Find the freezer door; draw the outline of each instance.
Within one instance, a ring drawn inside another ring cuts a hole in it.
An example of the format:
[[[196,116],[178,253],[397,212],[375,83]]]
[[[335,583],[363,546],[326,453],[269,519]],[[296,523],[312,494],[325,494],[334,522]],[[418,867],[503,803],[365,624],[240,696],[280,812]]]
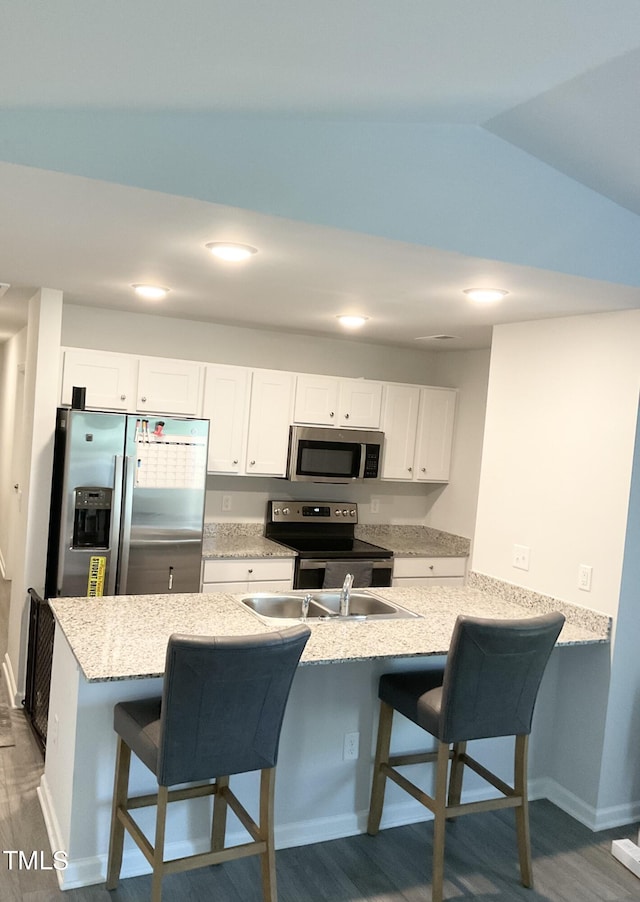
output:
[[[59,488],[61,494],[59,544],[56,586],[56,594],[60,596],[92,596],[112,594],[115,590],[116,565],[118,550],[122,480],[122,467],[125,430],[125,417],[119,414],[90,412],[81,410],[60,411],[58,426],[66,436],[64,443],[64,464],[62,484]]]
[[[128,417],[125,465],[125,485],[121,537],[121,554],[117,585],[118,594],[157,594],[200,592],[200,582],[208,436],[208,421],[161,417],[146,419]]]

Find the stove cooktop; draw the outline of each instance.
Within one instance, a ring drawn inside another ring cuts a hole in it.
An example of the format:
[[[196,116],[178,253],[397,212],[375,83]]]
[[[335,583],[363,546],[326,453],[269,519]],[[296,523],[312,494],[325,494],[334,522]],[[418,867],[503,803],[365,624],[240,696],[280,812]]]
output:
[[[390,550],[375,545],[356,538],[346,537],[313,537],[269,536],[274,540],[296,551],[301,557],[321,559],[329,556],[333,558],[369,559],[390,558],[394,555]]]

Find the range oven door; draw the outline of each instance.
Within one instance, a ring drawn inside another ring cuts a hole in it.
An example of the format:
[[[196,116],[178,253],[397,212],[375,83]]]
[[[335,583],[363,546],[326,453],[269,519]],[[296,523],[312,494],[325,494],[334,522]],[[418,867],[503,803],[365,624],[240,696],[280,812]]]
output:
[[[297,558],[294,574],[294,589],[323,589],[326,564],[325,560]],[[390,587],[392,583],[392,576],[393,562],[392,558],[371,560],[372,574],[371,587]],[[353,569],[357,572],[363,563],[362,559],[350,561],[346,559],[339,559],[348,571],[350,563],[354,564]],[[357,582],[354,582],[354,588],[358,588]]]

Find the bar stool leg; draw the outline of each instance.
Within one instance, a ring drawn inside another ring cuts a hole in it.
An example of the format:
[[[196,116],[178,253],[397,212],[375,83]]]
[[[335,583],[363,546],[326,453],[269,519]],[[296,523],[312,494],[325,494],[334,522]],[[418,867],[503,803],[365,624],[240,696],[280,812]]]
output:
[[[382,769],[382,765],[388,765],[393,715],[393,707],[382,701],[380,705],[380,710],[378,730],[372,785],[367,831],[368,835],[376,835],[379,829],[384,800],[386,777]]]
[[[131,751],[124,741],[118,736],[111,823],[106,885],[107,890],[114,890],[118,883],[122,864],[124,835],[124,827],[118,816],[118,808],[126,808],[127,801]]]
[[[224,848],[226,832],[226,822],[228,805],[227,801],[226,792],[229,785],[229,776],[225,776],[216,778],[216,784],[217,790],[214,796],[213,805],[211,846],[211,851],[220,851]]]
[[[517,735],[515,741],[514,772],[514,790],[522,799],[521,805],[515,809],[517,838],[522,884],[526,887],[533,888],[533,878],[530,841],[527,778],[528,735]]]
[[[266,841],[266,851],[260,856],[263,892],[265,902],[277,902],[277,890],[274,837],[274,814],[275,768],[269,768],[261,771],[260,790],[260,812],[259,819],[261,838]]]
[[[165,832],[168,798],[168,787],[159,785],[158,789],[156,823],[151,898],[151,902],[161,902],[161,892],[163,873]]]
[[[443,896],[444,862],[446,802],[449,754],[449,744],[440,742],[437,749],[434,818],[432,884],[432,902],[442,902]]]
[[[459,742],[453,744],[453,755],[449,783],[448,806],[460,805],[463,779],[464,765],[461,758],[466,752],[467,742]],[[452,822],[456,818],[447,818]]]

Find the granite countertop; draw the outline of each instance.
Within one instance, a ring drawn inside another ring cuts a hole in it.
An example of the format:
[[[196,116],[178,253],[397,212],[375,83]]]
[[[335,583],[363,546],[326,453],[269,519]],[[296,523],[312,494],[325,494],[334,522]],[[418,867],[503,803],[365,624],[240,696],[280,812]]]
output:
[[[296,621],[272,620],[268,623],[241,605],[238,596],[216,593],[173,595],[120,596],[96,598],[59,598],[50,601],[58,626],[65,635],[86,679],[90,682],[99,682],[157,677],[163,674],[167,641],[173,632],[201,635],[231,635],[258,634],[283,628]],[[497,618],[528,617],[546,610],[561,609],[568,618],[559,639],[558,645],[602,644],[609,641],[610,619],[604,615],[484,577],[478,577],[481,587],[452,587],[377,589],[371,591],[421,615],[419,619],[364,621],[309,621],[311,636],[302,657],[301,665],[350,662],[365,660],[417,657],[446,654],[456,617],[460,613]]]
[[[202,556],[204,560],[223,559],[266,558],[272,557],[285,558],[292,558],[296,557],[296,552],[291,549],[265,538],[263,534],[264,528],[262,524],[239,523],[221,524],[211,523],[205,525],[203,539]]]
[[[359,525],[354,528],[356,537],[388,549],[396,556],[434,557],[469,556],[470,539],[423,526],[383,525]],[[296,557],[295,552],[288,548],[264,537],[262,523],[210,523],[205,525],[202,556],[204,560],[231,558]]]
[[[470,552],[470,539],[421,525],[376,525],[364,524],[356,526],[355,533],[358,538],[381,546],[393,551],[394,556],[443,557],[467,557]]]

